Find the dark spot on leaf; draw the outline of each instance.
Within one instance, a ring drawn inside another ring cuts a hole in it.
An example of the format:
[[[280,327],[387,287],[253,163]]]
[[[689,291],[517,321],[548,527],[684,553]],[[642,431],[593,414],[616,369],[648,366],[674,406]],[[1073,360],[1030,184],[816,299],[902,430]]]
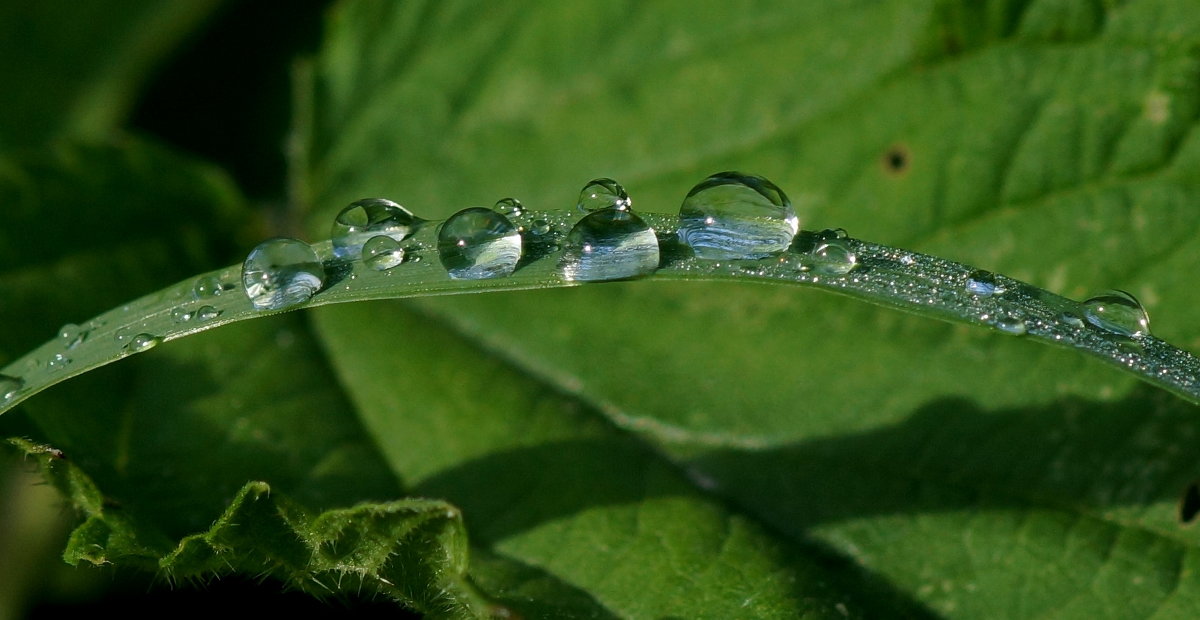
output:
[[[1180,520],[1182,524],[1188,524],[1192,523],[1200,512],[1200,485],[1196,482],[1192,482],[1185,490],[1180,505]]]
[[[893,176],[899,176],[904,174],[909,170],[911,163],[911,153],[905,145],[899,144],[891,146],[884,154],[882,158],[882,164],[886,173]]]

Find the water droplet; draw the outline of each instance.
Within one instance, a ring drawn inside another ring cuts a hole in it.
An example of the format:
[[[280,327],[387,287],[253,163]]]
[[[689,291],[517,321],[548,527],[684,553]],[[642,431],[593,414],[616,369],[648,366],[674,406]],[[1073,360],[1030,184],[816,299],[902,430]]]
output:
[[[440,260],[451,277],[457,279],[481,279],[507,276],[514,271],[521,256],[522,240],[516,226],[504,216],[494,211],[479,206],[458,211],[443,223],[438,232],[438,249]]]
[[[321,288],[325,275],[324,268],[314,250],[302,241],[286,238],[275,238],[263,242],[250,252],[243,264],[242,281],[247,295],[255,308],[259,310],[279,310],[292,307],[306,302]]]
[[[537,236],[542,236],[548,234],[551,228],[550,223],[541,218],[533,220],[530,224],[529,229],[530,234]]]
[[[1138,338],[1149,334],[1149,316],[1141,304],[1131,293],[1117,290],[1090,298],[1083,302],[1084,316],[1089,323],[1101,329],[1126,337]]]
[[[599,178],[591,181],[582,189],[578,200],[577,207],[581,212],[588,213],[610,208],[620,211],[625,211],[631,209],[631,200],[626,191],[618,182],[609,178]]]
[[[997,319],[994,325],[998,330],[1011,335],[1024,335],[1027,330],[1026,322],[1022,319],[1017,317],[1005,316]]]
[[[500,200],[495,203],[493,210],[502,215],[512,220],[520,218],[525,215],[525,209],[520,201],[514,198],[508,197]]]
[[[77,325],[68,323],[59,329],[59,338],[66,350],[76,349],[87,337],[89,332]]]
[[[47,363],[48,370],[55,371],[62,370],[72,362],[71,358],[61,353],[56,353]]]
[[[1085,325],[1084,320],[1078,315],[1069,311],[1063,311],[1059,317],[1061,321],[1076,328],[1080,328]]]
[[[680,209],[680,226],[678,234],[681,242],[691,247],[698,258],[706,259],[744,259],[762,258],[787,249],[798,230],[798,219],[790,202],[784,193],[770,181],[762,177],[732,172],[724,172],[709,177],[697,185],[688,193]]]
[[[908,266],[915,264],[915,259],[912,255],[906,254],[899,258],[899,262],[903,265]]]
[[[12,399],[24,386],[24,382],[22,379],[3,374],[0,374],[0,404],[5,403]]]
[[[156,346],[162,342],[161,338],[147,333],[139,333],[132,338],[126,348],[129,353],[138,353],[146,351]]]
[[[197,299],[205,299],[220,295],[227,289],[219,277],[215,275],[207,275],[197,278],[193,287],[193,296]]]
[[[384,199],[375,198],[356,201],[345,208],[335,217],[331,232],[334,253],[337,258],[345,260],[352,260],[360,257],[364,243],[375,236],[384,235],[391,237],[397,241],[401,241],[410,236],[419,220],[409,211],[395,202]]]
[[[398,241],[391,237],[384,235],[380,235],[370,239],[363,244],[362,255],[363,262],[369,267],[378,271],[384,271],[403,263],[405,252]]]
[[[117,329],[114,334],[114,338],[118,343],[122,344],[129,340],[131,333],[132,329],[128,326],[124,326]]]
[[[211,306],[207,305],[199,308],[196,312],[196,317],[200,322],[212,320],[220,316],[221,311]]]
[[[177,323],[182,323],[190,321],[194,317],[194,312],[186,307],[181,306],[173,309],[171,312],[172,319]]]
[[[989,271],[983,270],[974,270],[968,276],[966,284],[967,291],[977,296],[986,297],[998,294],[1002,294],[1005,290],[1002,286],[997,283],[995,275]]]
[[[560,263],[565,279],[579,281],[598,281],[620,279],[649,274],[656,270],[660,261],[658,241],[654,231],[639,217],[630,211],[610,208],[593,212],[581,219],[565,237],[563,255]]]
[[[842,275],[849,272],[858,266],[857,255],[843,238],[835,237],[817,247],[812,253],[812,264],[811,268],[814,273],[829,275]]]

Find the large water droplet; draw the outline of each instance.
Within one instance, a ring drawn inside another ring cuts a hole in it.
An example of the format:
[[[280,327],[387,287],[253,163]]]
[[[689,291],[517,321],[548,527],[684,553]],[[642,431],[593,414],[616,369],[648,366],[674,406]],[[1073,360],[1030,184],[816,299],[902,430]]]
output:
[[[966,284],[967,291],[977,296],[986,297],[1003,293],[1005,289],[997,283],[995,275],[989,271],[981,270],[974,270],[968,276]]]
[[[566,279],[578,281],[600,281],[627,278],[653,273],[659,265],[660,253],[657,238],[654,231],[641,218],[629,211],[610,208],[596,211],[582,218],[565,237],[563,254],[560,265]]]
[[[246,293],[255,308],[259,310],[279,310],[305,303],[321,288],[326,273],[316,253],[306,242],[288,238],[275,238],[263,242],[250,252],[243,264],[242,279]]]
[[[609,178],[599,178],[591,181],[582,189],[578,199],[577,208],[584,213],[588,213],[610,208],[620,211],[630,210],[631,206],[631,200],[626,191],[618,182]]]
[[[363,246],[369,239],[381,235],[386,235],[400,242],[411,235],[418,220],[411,212],[393,201],[378,198],[357,200],[345,208],[335,217],[331,232],[334,253],[337,258],[351,260],[358,258],[361,254]]]
[[[146,351],[156,346],[162,342],[161,338],[147,333],[140,333],[132,337],[126,348],[130,353],[138,353]]]
[[[457,212],[443,223],[438,232],[438,251],[441,262],[451,277],[457,279],[481,279],[507,276],[514,271],[521,256],[522,240],[516,226],[503,215],[484,207],[472,207]]]
[[[24,385],[24,381],[22,379],[3,374],[0,374],[0,404],[6,403],[14,397]]]
[[[747,259],[762,258],[787,249],[798,230],[799,222],[791,203],[783,192],[770,181],[762,177],[732,172],[723,172],[709,177],[697,185],[688,193],[680,209],[680,226],[678,234],[682,243],[691,247],[698,258],[706,259]]]
[[[401,246],[400,242],[391,237],[384,235],[380,235],[370,239],[363,245],[362,256],[363,262],[369,267],[378,271],[385,271],[403,263],[405,252]]]
[[[1139,301],[1131,294],[1124,291],[1116,290],[1090,298],[1083,303],[1084,316],[1089,323],[1104,330],[1123,336],[1135,338],[1150,334],[1148,314]]]

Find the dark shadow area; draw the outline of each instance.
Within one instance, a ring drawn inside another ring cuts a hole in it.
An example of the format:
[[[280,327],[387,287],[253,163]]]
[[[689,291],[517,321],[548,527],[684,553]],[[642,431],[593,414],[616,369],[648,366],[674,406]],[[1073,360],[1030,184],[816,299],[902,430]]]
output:
[[[291,67],[296,58],[314,54],[320,42],[324,16],[331,0],[296,0],[283,4],[259,2],[230,2],[192,42],[155,76],[133,114],[131,124],[178,147],[220,164],[236,178],[242,190],[252,197],[281,198],[286,174],[284,142],[291,125]]]
[[[60,598],[53,600],[34,600],[27,616],[30,620],[48,620],[112,614],[124,618],[203,617],[298,617],[303,616],[408,619],[422,616],[400,609],[393,601],[365,596],[343,596],[314,599],[312,595],[296,590],[288,590],[278,582],[257,580],[234,576],[198,583],[182,584],[174,586],[160,582],[147,585],[143,574],[129,571],[113,571],[113,585],[100,600],[88,597],[75,600]]]

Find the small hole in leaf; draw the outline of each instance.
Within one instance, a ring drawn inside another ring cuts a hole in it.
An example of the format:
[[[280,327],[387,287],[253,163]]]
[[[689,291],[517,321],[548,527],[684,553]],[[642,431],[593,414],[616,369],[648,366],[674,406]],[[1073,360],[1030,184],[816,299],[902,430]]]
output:
[[[886,173],[893,176],[900,176],[907,172],[911,164],[911,155],[907,147],[903,145],[898,144],[890,147],[884,154],[882,158],[882,165]]]
[[[1180,519],[1181,523],[1186,524],[1192,523],[1200,512],[1200,485],[1196,482],[1192,482],[1185,490],[1180,505]]]

